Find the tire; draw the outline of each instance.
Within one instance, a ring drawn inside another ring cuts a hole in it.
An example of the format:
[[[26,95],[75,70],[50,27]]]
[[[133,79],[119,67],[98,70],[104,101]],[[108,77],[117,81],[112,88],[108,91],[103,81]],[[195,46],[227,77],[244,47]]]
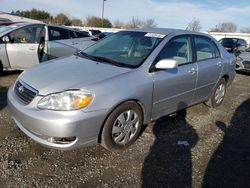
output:
[[[143,117],[141,109],[139,105],[134,102],[125,102],[116,108],[108,117],[103,127],[103,129],[101,135],[101,145],[108,150],[111,151],[123,150],[135,142],[140,133],[143,121]]]
[[[226,90],[226,86],[227,86],[226,82],[224,78],[220,79],[215,88],[211,96],[210,95],[210,99],[206,102],[204,103],[210,107],[214,108],[220,106],[223,101],[225,96]]]

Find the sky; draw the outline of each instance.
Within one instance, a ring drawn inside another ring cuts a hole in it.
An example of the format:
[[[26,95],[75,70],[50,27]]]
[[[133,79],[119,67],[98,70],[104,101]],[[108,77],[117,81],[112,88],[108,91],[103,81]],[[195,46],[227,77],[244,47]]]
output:
[[[250,5],[249,0],[202,0],[156,0],[105,0],[104,17],[108,19],[112,22],[119,20],[125,22],[130,21],[132,17],[143,20],[150,19],[154,19],[158,27],[173,28],[185,29],[188,23],[192,21],[194,18],[199,19],[202,27],[202,31],[205,31],[210,28],[215,28],[220,22],[232,22],[236,24],[239,29],[243,27],[250,27]],[[0,0],[0,11],[9,12],[19,10],[29,10],[33,8],[46,11],[55,16],[57,14],[62,12],[73,18],[78,18],[82,20],[88,16],[88,15],[101,17],[102,13],[102,4],[103,0]]]

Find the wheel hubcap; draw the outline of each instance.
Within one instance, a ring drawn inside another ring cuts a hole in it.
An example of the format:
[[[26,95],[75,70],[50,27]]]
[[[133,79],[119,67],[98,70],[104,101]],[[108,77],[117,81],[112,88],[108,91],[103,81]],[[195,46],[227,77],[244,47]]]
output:
[[[216,104],[217,104],[221,103],[224,97],[225,93],[225,88],[224,84],[220,84],[218,88],[216,89],[215,96],[215,100]]]
[[[113,125],[112,130],[112,137],[115,143],[124,145],[125,144],[126,144],[134,137],[138,130],[139,126],[139,120],[138,115],[135,111],[131,110],[127,110],[129,111],[125,111],[118,116]]]

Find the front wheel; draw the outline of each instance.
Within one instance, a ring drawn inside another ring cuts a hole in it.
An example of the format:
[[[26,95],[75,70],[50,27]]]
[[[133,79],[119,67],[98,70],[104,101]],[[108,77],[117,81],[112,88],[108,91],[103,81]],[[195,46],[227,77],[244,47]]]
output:
[[[225,79],[221,78],[223,79],[220,79],[215,88],[210,98],[210,99],[205,103],[209,106],[214,108],[220,105],[224,99],[226,91],[226,83]]]
[[[106,121],[103,128],[101,136],[101,145],[110,151],[121,150],[126,148],[135,142],[135,141],[139,135],[141,130],[143,119],[141,108],[140,109],[139,105],[134,102],[126,102],[117,107],[109,116]]]

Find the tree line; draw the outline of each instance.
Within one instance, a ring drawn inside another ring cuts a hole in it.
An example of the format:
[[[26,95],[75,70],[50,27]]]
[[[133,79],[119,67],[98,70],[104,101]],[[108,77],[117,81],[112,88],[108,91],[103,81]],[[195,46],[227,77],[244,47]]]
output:
[[[223,32],[234,33],[238,31],[238,28],[236,24],[232,22],[220,22],[222,23],[218,23],[215,27],[208,29],[209,32]],[[202,26],[200,20],[196,18],[193,18],[188,24],[186,30],[196,31],[200,31],[202,28]],[[250,27],[243,27],[242,29],[241,27],[239,31],[242,33],[250,33]]]
[[[41,10],[39,10],[34,8],[30,10],[19,11],[21,10],[13,11],[12,10],[11,14],[24,17],[43,21],[43,22],[52,24],[61,25],[70,25],[79,26],[94,27],[98,27],[113,28],[111,27],[120,28],[141,28],[156,27],[157,25],[153,19],[144,20],[140,20],[133,17],[131,21],[125,22],[124,22],[117,20],[113,23],[108,19],[104,19],[94,16],[89,16],[84,20],[83,20],[76,18],[72,18],[64,13],[60,13],[55,16],[53,16],[48,12]]]
[[[154,19],[141,20],[133,17],[130,21],[125,22],[123,21],[117,20],[112,23],[109,19],[103,19],[99,17],[93,16],[87,16],[87,18],[83,20],[76,18],[71,18],[70,16],[63,13],[60,13],[55,16],[53,16],[48,12],[41,10],[39,10],[34,8],[30,10],[19,11],[21,10],[13,11],[12,10],[11,14],[25,17],[43,21],[43,22],[52,24],[61,25],[65,25],[82,26],[91,27],[120,28],[124,29],[129,28],[150,28],[157,27],[157,25]],[[214,28],[210,28],[209,31],[212,32],[237,32],[238,28],[236,24],[232,22],[221,22],[223,23],[218,23]],[[187,25],[186,30],[197,31],[201,31],[202,27],[200,20],[196,18],[193,18]],[[250,27],[243,27],[245,28],[240,28],[239,32],[246,33],[250,33]]]

